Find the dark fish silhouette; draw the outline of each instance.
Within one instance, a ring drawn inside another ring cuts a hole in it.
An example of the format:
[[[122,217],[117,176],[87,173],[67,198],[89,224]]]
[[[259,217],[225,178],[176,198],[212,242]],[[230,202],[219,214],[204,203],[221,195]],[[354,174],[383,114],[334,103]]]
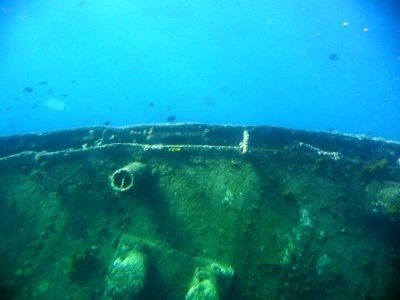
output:
[[[333,53],[329,55],[329,60],[334,61],[335,61],[339,60],[339,55],[335,53]]]
[[[111,122],[109,121],[107,121],[103,123],[105,124],[103,125],[107,126],[111,124]]]
[[[166,118],[167,122],[172,122],[176,120],[176,116],[172,115]]]
[[[48,83],[48,81],[42,81],[38,84],[43,85],[47,85]]]
[[[149,107],[154,107],[154,102],[150,102],[149,105]]]
[[[32,93],[33,92],[33,88],[28,86],[24,88],[24,91],[27,93]]]
[[[68,97],[68,94],[64,93],[61,95],[64,97]]]

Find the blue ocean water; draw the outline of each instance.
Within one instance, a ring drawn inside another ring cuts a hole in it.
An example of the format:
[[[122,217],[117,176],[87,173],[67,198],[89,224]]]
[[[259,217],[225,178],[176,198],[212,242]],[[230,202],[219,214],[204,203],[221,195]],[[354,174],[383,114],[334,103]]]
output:
[[[141,123],[178,122],[228,123],[239,124],[264,124],[314,130],[334,130],[400,140],[400,10],[396,0],[305,0],[301,1],[285,0],[195,0],[191,1],[177,0],[34,0],[1,0],[0,5],[0,134],[40,131],[99,124],[124,125]]]

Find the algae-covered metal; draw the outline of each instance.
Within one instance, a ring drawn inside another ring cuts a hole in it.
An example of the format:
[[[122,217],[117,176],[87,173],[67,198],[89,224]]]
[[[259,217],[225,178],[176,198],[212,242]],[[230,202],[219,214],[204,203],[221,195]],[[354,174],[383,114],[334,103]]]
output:
[[[35,134],[0,137],[0,294],[3,299],[168,299],[231,299],[235,300],[282,299],[394,299],[399,296],[400,268],[400,142],[334,133],[303,131],[265,126],[215,126],[200,124],[170,124],[166,125],[140,125],[120,128],[94,127]]]
[[[147,172],[147,167],[143,163],[137,162],[133,162],[117,170],[112,174],[110,178],[111,186],[115,191],[124,192],[133,189],[143,178]]]

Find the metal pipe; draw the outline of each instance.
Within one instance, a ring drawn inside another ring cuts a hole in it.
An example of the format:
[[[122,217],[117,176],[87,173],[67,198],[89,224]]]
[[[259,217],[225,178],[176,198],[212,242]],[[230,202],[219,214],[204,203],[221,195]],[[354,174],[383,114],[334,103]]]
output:
[[[130,190],[139,184],[138,183],[144,176],[147,171],[147,168],[145,164],[138,162],[133,162],[117,170],[111,175],[110,179],[111,183],[111,187],[115,190],[120,192],[124,192]]]

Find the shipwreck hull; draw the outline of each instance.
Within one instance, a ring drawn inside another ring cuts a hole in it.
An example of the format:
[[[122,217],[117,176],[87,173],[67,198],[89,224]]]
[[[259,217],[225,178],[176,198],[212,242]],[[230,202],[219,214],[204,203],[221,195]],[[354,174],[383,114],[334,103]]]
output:
[[[220,299],[398,299],[400,276],[400,144],[396,142],[334,133],[303,131],[264,126],[217,126],[198,124],[178,124],[174,125],[141,125],[121,128],[93,127],[45,133],[0,137],[0,295],[0,299],[159,299],[208,299],[206,295],[190,298],[192,286],[210,279]],[[113,174],[137,162],[147,168],[135,173],[140,180],[128,186],[123,178],[114,178]],[[137,272],[133,278],[124,277],[124,271],[130,274]],[[127,266],[131,268],[116,270],[116,266]],[[127,298],[117,294],[122,291]]]

